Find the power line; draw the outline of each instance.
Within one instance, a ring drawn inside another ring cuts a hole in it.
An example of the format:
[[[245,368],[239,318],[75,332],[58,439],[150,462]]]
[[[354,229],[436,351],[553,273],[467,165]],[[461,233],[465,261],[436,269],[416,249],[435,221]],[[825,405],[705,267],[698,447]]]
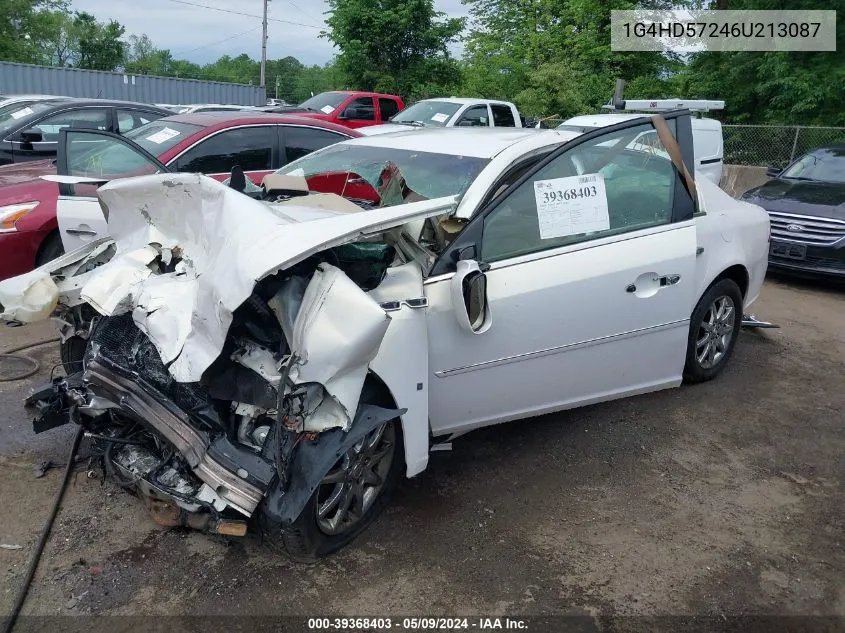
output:
[[[205,48],[226,42],[227,41],[234,39],[255,31],[261,27],[255,27],[251,29],[242,33],[237,34],[221,40],[213,42],[191,49],[183,51],[176,51],[174,54],[182,55],[196,51]]]
[[[262,20],[262,16],[211,6],[190,2],[187,0],[168,0],[168,1],[180,4],[192,6],[221,12],[249,17]],[[321,30],[323,27],[275,18],[266,18],[270,21],[288,24]]]

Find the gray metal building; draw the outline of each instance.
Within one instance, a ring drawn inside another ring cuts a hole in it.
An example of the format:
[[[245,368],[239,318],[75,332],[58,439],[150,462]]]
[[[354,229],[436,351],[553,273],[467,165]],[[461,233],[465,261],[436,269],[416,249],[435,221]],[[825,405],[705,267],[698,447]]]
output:
[[[264,105],[266,101],[265,90],[256,86],[239,84],[143,75],[33,65],[5,62],[0,62],[0,94],[53,94],[73,97],[117,99],[149,103],[183,104],[210,103],[248,105]]]

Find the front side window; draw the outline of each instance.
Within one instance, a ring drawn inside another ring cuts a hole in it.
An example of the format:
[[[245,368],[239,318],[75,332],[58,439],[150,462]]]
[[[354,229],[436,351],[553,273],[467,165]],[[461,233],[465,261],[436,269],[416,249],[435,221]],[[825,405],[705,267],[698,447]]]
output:
[[[345,109],[341,116],[349,119],[375,121],[375,111],[372,97],[362,97],[352,101]]]
[[[160,167],[123,140],[90,132],[71,130],[67,132],[65,150],[67,175],[110,179],[158,173]]]
[[[99,108],[86,108],[86,109],[66,111],[46,118],[31,127],[41,132],[43,142],[57,142],[60,130],[67,128],[78,129],[108,130],[108,110]]]
[[[276,133],[272,126],[256,126],[228,130],[209,137],[190,149],[176,160],[176,169],[181,172],[194,172],[209,174],[230,172],[236,164],[246,171],[263,171],[272,169],[272,149],[275,143]]]
[[[517,187],[483,219],[482,261],[492,262],[540,251],[664,224],[671,222],[676,175],[671,161],[650,123],[596,137],[556,157]],[[669,120],[670,129],[674,132],[675,121]]]
[[[467,127],[485,127],[489,126],[489,115],[486,105],[477,105],[469,108],[462,114],[457,124],[458,126]]]
[[[335,132],[319,129],[294,126],[283,126],[286,162],[289,162],[300,158],[312,152],[332,144],[345,140],[347,137]]]

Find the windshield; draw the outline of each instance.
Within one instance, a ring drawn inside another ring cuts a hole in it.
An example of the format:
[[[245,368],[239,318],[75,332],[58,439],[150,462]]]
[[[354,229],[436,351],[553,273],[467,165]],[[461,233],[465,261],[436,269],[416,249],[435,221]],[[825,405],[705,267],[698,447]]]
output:
[[[325,92],[312,97],[300,104],[300,107],[305,108],[309,110],[322,112],[326,114],[331,114],[346,98],[348,94],[337,92]]]
[[[169,121],[165,119],[159,119],[132,130],[123,135],[137,144],[151,154],[158,157],[188,137],[203,129],[203,126],[185,123]]]
[[[370,191],[380,193],[380,206],[391,206],[405,200],[386,198],[387,180],[399,173],[410,191],[427,199],[463,194],[490,160],[485,158],[426,152],[411,150],[340,143],[304,157],[287,165],[276,173],[303,176],[308,180],[309,188],[356,198],[362,184]],[[342,180],[331,179],[328,175],[342,175]],[[358,177],[366,182],[361,184]],[[321,179],[316,176],[328,176]]]
[[[429,127],[444,127],[449,120],[455,113],[460,108],[460,104],[440,101],[420,101],[395,115],[390,121],[394,123],[399,123],[414,124]]]
[[[782,174],[781,178],[819,181],[824,182],[845,183],[845,147],[817,150],[802,157]]]
[[[54,105],[54,102],[46,101],[34,101],[30,102],[24,101],[20,101],[10,104],[0,105],[0,131],[8,129],[15,125],[20,119],[48,109]]]

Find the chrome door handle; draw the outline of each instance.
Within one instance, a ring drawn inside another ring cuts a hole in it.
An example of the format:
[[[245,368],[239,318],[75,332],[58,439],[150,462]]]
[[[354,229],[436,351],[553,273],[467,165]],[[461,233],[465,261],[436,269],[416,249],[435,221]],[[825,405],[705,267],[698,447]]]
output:
[[[66,233],[72,235],[80,235],[93,236],[98,235],[96,231],[92,229],[69,228],[65,230]]]
[[[672,275],[667,275],[660,277],[659,281],[661,287],[669,286],[677,284],[680,280],[682,276],[675,274],[670,274]]]

